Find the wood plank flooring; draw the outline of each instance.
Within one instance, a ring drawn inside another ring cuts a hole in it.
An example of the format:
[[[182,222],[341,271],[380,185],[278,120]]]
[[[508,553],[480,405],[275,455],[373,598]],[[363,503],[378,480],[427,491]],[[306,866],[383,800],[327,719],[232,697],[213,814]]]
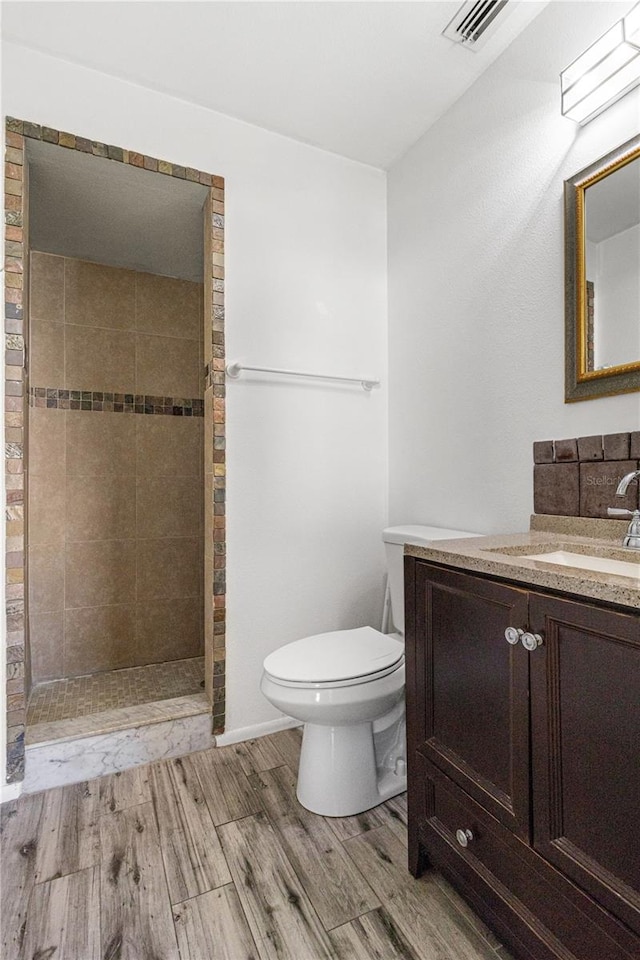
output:
[[[299,805],[294,794],[301,732],[288,730],[265,738],[169,760],[84,783],[26,796],[4,805],[1,813],[0,956],[5,960],[355,960],[510,960],[506,950],[441,876],[432,871],[415,881],[406,869],[406,799],[400,796],[363,815],[336,819],[314,816]]]

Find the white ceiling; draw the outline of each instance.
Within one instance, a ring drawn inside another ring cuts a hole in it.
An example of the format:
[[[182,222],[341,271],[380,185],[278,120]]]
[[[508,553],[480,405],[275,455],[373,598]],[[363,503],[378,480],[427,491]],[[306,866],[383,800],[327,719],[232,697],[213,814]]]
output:
[[[205,186],[163,175],[152,175],[135,167],[56,146],[42,141],[29,140],[27,144],[29,167],[30,246],[36,250],[121,267],[202,282],[204,273],[204,220],[203,207],[208,191]]]
[[[511,0],[496,22],[496,30],[481,49],[470,52],[440,35],[463,0],[422,0],[418,2],[305,2],[173,2],[6,2],[2,4],[4,38],[181,98],[299,140],[381,168],[388,168],[449,108],[524,27],[545,7],[548,0]]]

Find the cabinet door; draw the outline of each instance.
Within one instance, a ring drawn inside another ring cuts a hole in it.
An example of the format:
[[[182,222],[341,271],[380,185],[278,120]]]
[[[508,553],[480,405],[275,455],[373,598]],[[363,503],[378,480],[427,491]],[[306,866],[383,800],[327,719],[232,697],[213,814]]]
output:
[[[533,843],[538,851],[634,930],[640,931],[640,614],[629,615],[592,607],[586,604],[531,594],[530,615],[532,629],[543,636],[544,644],[531,654],[531,679],[534,821]]]
[[[525,627],[527,623],[527,591],[417,561],[407,600],[407,700],[411,750],[423,755],[520,837],[529,840],[529,714],[528,681],[529,656],[520,643],[511,646],[504,637],[507,626]]]

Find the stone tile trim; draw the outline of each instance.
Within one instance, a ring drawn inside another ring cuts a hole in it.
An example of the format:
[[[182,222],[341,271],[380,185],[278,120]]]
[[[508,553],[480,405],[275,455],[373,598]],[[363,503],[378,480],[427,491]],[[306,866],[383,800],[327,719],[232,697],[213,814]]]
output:
[[[26,604],[24,442],[28,376],[25,366],[25,345],[27,309],[25,275],[27,262],[26,199],[24,190],[25,138],[39,140],[143,169],[152,173],[195,182],[210,187],[210,302],[204,303],[211,322],[211,367],[206,384],[213,387],[215,398],[213,421],[204,425],[212,437],[214,485],[211,505],[213,550],[216,562],[211,584],[207,585],[213,604],[213,637],[211,690],[213,706],[213,734],[225,732],[225,482],[225,431],[224,368],[225,361],[224,314],[224,178],[29,121],[8,117],[5,121],[5,281],[5,416],[6,544],[7,704],[7,750],[6,783],[23,780],[25,759],[24,742],[26,711],[25,644]],[[35,404],[41,399],[65,402],[58,389],[58,397],[33,397]],[[100,401],[92,394],[91,403],[115,403],[125,406],[129,401]],[[167,408],[181,405],[161,403],[144,405]]]
[[[200,398],[181,398],[164,396],[121,394],[109,392],[72,390],[53,387],[29,387],[29,405],[38,408],[77,410],[92,412],[119,412],[150,415],[164,415],[190,417],[204,417],[204,401]]]
[[[539,514],[588,517],[608,519],[607,508],[611,506],[632,510],[640,509],[640,484],[631,484],[626,498],[616,498],[615,492],[620,479],[626,473],[640,468],[640,431],[603,435],[595,435],[573,439],[538,441],[533,444],[534,466],[534,513]]]

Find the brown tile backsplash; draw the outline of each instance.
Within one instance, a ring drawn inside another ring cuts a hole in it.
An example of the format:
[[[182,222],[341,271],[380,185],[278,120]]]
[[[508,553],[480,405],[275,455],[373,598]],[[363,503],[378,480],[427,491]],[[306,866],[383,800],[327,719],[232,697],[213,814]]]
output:
[[[552,463],[554,459],[554,445],[553,441],[536,441],[533,445],[534,463]]]
[[[580,499],[579,494],[579,466],[576,462],[562,464],[534,464],[534,512],[553,515],[572,516],[578,515]]]
[[[617,434],[605,435],[603,438],[603,458],[605,461],[614,460],[628,460],[630,456],[630,433],[619,433]]]
[[[578,451],[578,460],[583,461],[603,460],[603,440],[602,436],[590,436],[577,439]]]
[[[565,440],[557,440],[554,445],[556,462],[572,462],[578,460],[578,456],[577,441],[574,439],[567,439]]]
[[[607,518],[607,507],[634,509],[640,508],[640,484],[632,484],[625,499],[615,497],[617,485],[624,475],[640,467],[640,432],[622,433],[584,437],[571,440],[540,441],[533,444],[534,466],[534,512],[540,514]],[[552,456],[550,461],[540,461],[541,450],[547,457],[551,446]]]
[[[586,462],[580,464],[580,516],[607,518],[607,507],[613,507],[633,510],[638,508],[639,499],[638,484],[631,484],[625,498],[619,498],[615,495],[618,484],[624,475],[638,468],[637,461],[628,461],[613,460],[590,463]]]

